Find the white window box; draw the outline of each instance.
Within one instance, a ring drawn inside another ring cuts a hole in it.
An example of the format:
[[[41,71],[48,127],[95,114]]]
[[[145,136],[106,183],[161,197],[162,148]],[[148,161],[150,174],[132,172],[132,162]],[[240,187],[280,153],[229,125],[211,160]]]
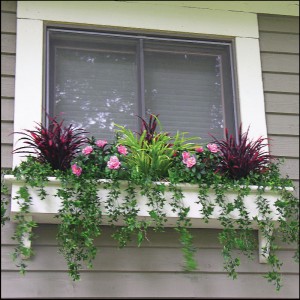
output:
[[[49,181],[45,189],[48,194],[44,200],[40,200],[36,189],[29,188],[32,199],[29,218],[39,223],[58,224],[60,219],[55,218],[61,205],[61,200],[56,196],[57,190],[60,186],[60,181],[54,177],[48,177]],[[180,184],[184,195],[183,202],[185,206],[189,206],[190,210],[188,216],[191,220],[191,228],[207,228],[222,229],[223,227],[218,219],[222,209],[216,205],[208,223],[205,223],[203,214],[200,211],[202,205],[198,203],[198,185],[190,184]],[[13,200],[17,193],[20,187],[24,185],[24,181],[19,181],[12,175],[5,175],[5,182],[12,187],[11,194],[11,217],[14,222],[14,216],[20,212],[20,206],[17,200]],[[252,221],[251,226],[254,230],[258,230],[258,225],[253,219],[257,216],[261,219],[255,203],[256,197],[257,186],[250,186],[251,190],[250,194],[244,198],[244,204],[249,214],[249,217]],[[275,204],[278,198],[278,196],[275,191],[271,191],[270,188],[266,188],[263,196],[268,201],[271,212],[269,216],[276,226],[280,217]],[[165,224],[166,227],[176,227],[177,214],[172,211],[172,207],[168,203],[172,195],[170,192],[166,191],[165,196],[166,201],[165,210],[167,221]],[[147,200],[145,196],[137,195],[139,213],[137,214],[141,220],[150,220],[149,211],[149,206],[147,206]],[[262,255],[262,248],[266,246],[266,240],[259,231],[259,258],[261,263],[266,263],[267,258]],[[104,204],[108,190],[103,188],[103,183],[108,180],[99,180],[99,190],[98,194]],[[224,201],[233,202],[236,196],[235,192],[227,192]],[[231,214],[232,219],[239,219],[239,212],[235,209]],[[105,209],[103,204],[103,225],[109,224],[105,216]],[[209,195],[209,200],[215,202],[215,196],[213,190]],[[122,193],[118,201],[122,203]],[[121,220],[115,225],[123,225]],[[286,188],[291,191],[294,188]],[[123,186],[127,184],[124,180]],[[161,184],[168,184],[166,183],[158,183]]]

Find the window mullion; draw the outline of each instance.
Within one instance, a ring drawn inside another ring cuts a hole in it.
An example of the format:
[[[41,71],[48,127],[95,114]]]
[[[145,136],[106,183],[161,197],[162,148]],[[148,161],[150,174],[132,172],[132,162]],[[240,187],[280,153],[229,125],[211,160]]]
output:
[[[137,75],[138,95],[137,99],[138,103],[138,115],[143,118],[145,118],[145,92],[144,71],[144,57],[143,40],[141,39],[140,38],[137,47]],[[141,120],[138,120],[139,124],[139,128],[141,128]]]

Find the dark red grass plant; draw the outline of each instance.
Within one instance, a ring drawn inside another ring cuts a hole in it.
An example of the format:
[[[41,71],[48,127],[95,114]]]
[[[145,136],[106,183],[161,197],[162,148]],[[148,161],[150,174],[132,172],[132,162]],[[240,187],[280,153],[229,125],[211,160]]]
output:
[[[37,160],[42,163],[49,163],[53,170],[61,170],[63,171],[69,168],[72,160],[79,151],[81,146],[87,142],[87,140],[83,135],[86,131],[81,128],[74,128],[71,124],[67,127],[63,125],[64,120],[57,122],[56,117],[52,118],[48,116],[49,122],[48,129],[40,123],[36,123],[35,130],[24,129],[23,132],[14,132],[23,135],[18,141],[22,141],[26,146],[19,147],[12,152],[14,153],[37,154]]]
[[[152,114],[151,114],[148,122],[144,119],[142,117],[138,116],[138,118],[140,118],[142,122],[142,126],[141,130],[139,134],[141,136],[146,129],[146,133],[145,140],[146,138],[147,142],[151,142],[156,132],[156,128],[158,123],[158,118],[159,114],[156,115]]]
[[[264,147],[268,145],[267,140],[269,139],[261,137],[254,141],[249,141],[248,137],[249,129],[244,133],[242,133],[242,127],[240,124],[238,135],[235,140],[232,134],[229,136],[228,130],[226,127],[225,134],[225,140],[219,140],[213,136],[214,143],[217,144],[220,151],[221,157],[220,162],[218,165],[217,171],[228,176],[233,179],[237,179],[244,178],[251,174],[256,173],[261,174],[266,172],[269,168],[270,162],[272,157]]]

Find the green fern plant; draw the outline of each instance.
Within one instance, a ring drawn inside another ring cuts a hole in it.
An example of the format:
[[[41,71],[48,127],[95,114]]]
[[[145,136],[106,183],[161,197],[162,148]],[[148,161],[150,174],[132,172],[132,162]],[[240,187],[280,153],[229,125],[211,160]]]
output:
[[[150,180],[160,180],[168,177],[168,171],[172,163],[173,158],[177,152],[185,150],[192,151],[195,149],[195,144],[190,142],[199,138],[195,137],[185,137],[185,132],[177,132],[176,136],[172,136],[166,132],[162,132],[160,123],[157,116],[151,115],[148,127],[145,120],[142,119],[145,129],[138,134],[135,133],[123,126],[116,124],[114,125],[118,128],[116,132],[119,137],[118,139],[118,143],[125,146],[130,149],[130,153],[126,157],[126,165],[128,169],[132,171],[133,177],[143,178],[143,179],[147,178]],[[155,131],[158,124],[160,131]],[[151,134],[148,133],[151,128]],[[155,127],[152,126],[154,122]]]

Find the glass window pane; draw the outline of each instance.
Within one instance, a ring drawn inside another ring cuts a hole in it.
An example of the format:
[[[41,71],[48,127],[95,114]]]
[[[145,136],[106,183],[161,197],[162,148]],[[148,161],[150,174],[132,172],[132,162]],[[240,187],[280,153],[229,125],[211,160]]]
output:
[[[140,123],[136,115],[151,114],[158,114],[164,130],[174,134],[177,130],[188,132],[190,136],[201,137],[203,143],[211,140],[209,133],[219,138],[224,138],[224,127],[229,128],[230,132],[234,132],[236,123],[229,43],[212,43],[200,41],[152,38],[139,36],[90,32],[49,29],[49,40],[47,83],[47,111],[52,115],[62,115],[66,123],[85,128],[89,133],[97,138],[114,140],[114,122],[126,126],[136,132]]]
[[[159,118],[165,130],[174,134],[178,129],[185,132],[189,132],[189,136],[197,136],[202,138],[201,142],[212,140],[208,134],[210,133],[217,137],[224,137],[224,95],[222,79],[221,56],[215,51],[208,52],[207,48],[202,49],[200,45],[196,45],[178,46],[174,43],[166,46],[161,46],[149,44],[145,46],[145,104],[147,113],[160,114]]]
[[[94,41],[91,39],[82,43],[77,36],[68,42],[59,42],[53,47],[55,64],[51,75],[53,79],[54,95],[53,93],[54,107],[53,114],[56,115],[63,113],[62,118],[66,119],[66,123],[85,128],[89,133],[97,138],[113,140],[114,136],[113,125],[114,122],[125,125],[136,131],[136,120],[135,116],[137,109],[136,63],[135,50],[135,45],[119,40],[117,44],[108,38],[101,38]]]

